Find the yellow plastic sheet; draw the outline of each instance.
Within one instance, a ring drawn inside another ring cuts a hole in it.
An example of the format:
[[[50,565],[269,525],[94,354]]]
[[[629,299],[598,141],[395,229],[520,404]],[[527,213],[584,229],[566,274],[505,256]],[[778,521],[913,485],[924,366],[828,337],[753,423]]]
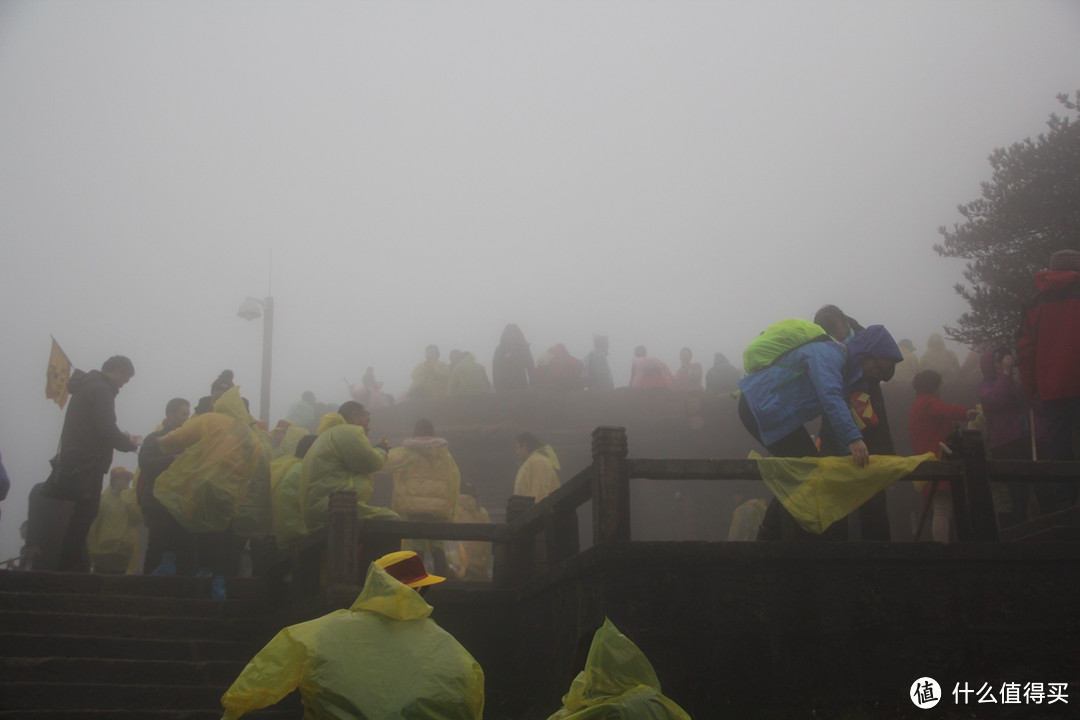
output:
[[[818,534],[822,533],[837,520],[844,518],[890,484],[909,474],[922,462],[936,459],[933,453],[910,457],[872,455],[868,467],[858,468],[849,456],[812,458],[765,458],[753,451],[749,458],[756,460],[763,479],[774,495],[805,530]]]
[[[548,720],[616,720],[620,718],[648,720],[690,720],[690,716],[674,702],[662,694],[659,681],[651,664],[642,652],[606,618],[604,623],[594,636],[584,670],[572,682],[569,692],[563,697],[563,707],[550,716]]]
[[[236,515],[260,460],[260,445],[255,435],[255,421],[247,411],[239,394],[239,386],[233,386],[215,403],[213,412],[194,416],[181,427],[159,438],[157,443],[164,453],[184,451],[157,479],[154,486],[154,495],[184,528],[193,533],[224,532]]]
[[[386,571],[372,563],[361,595],[348,610],[338,610],[320,618],[283,629],[251,660],[222,698],[225,720],[231,720],[252,711],[274,704],[299,687],[307,718],[351,720],[358,718],[428,718],[432,720],[479,720],[484,714],[484,678],[482,668],[452,636],[429,618],[432,609],[419,594],[388,575]]]

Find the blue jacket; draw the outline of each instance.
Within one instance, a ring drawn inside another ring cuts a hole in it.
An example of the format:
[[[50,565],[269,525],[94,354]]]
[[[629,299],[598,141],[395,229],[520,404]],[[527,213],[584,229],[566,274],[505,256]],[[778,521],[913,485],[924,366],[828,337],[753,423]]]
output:
[[[851,415],[847,401],[847,387],[861,376],[861,368],[852,368],[845,378],[846,346],[834,341],[809,342],[786,353],[772,366],[746,376],[739,382],[739,386],[758,424],[763,444],[767,446],[781,439],[806,423],[824,414],[828,419],[841,446],[846,449],[850,442],[863,438]]]

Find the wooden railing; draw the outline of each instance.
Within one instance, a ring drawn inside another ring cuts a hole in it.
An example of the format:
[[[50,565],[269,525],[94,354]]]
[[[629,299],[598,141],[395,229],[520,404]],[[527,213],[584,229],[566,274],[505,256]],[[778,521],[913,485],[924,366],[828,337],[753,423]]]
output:
[[[327,593],[352,600],[362,582],[361,569],[384,553],[398,549],[402,538],[485,541],[495,544],[493,582],[496,587],[516,587],[536,576],[538,572],[576,555],[580,549],[577,515],[578,507],[592,501],[592,545],[629,542],[631,538],[629,479],[672,480],[761,480],[755,460],[629,459],[624,427],[598,427],[592,434],[592,464],[536,504],[529,498],[513,497],[508,504],[507,522],[498,524],[451,524],[357,519],[355,494],[340,491],[331,496],[328,528],[307,538],[298,548],[278,557],[296,560],[305,549],[325,547]],[[958,540],[995,543],[1000,537],[989,482],[1080,481],[1080,463],[987,460],[979,433],[969,432],[963,434],[960,448],[950,460],[925,462],[903,480],[950,481]]]

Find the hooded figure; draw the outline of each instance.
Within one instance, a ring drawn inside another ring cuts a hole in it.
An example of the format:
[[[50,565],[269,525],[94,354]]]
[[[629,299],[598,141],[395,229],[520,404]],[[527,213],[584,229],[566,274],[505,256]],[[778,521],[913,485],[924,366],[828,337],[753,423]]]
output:
[[[551,445],[541,445],[532,434],[524,433],[517,438],[517,453],[522,462],[515,479],[514,494],[521,496],[532,496],[538,502],[560,486],[558,471],[561,465]]]
[[[447,396],[478,395],[483,395],[491,392],[491,386],[485,368],[477,361],[471,352],[463,352],[457,362],[453,367],[450,373],[447,390]]]
[[[535,371],[535,381],[534,386],[539,389],[562,391],[569,391],[579,389],[582,383],[583,371],[583,363],[569,353],[565,345],[561,343],[552,347],[537,364]]]
[[[940,373],[946,385],[957,380],[960,373],[960,363],[955,353],[946,348],[942,335],[938,333],[932,333],[927,340],[927,349],[919,362],[920,370],[933,370]]]
[[[705,378],[705,394],[711,396],[719,396],[733,392],[737,389],[742,373],[728,360],[724,354],[719,352],[714,354],[714,364],[707,372]]]
[[[650,662],[635,644],[619,631],[609,620],[605,619],[604,624],[595,633],[583,671],[573,681],[569,691],[563,698],[563,707],[550,716],[548,720],[617,720],[623,718],[630,720],[689,720],[690,716],[674,702],[662,694],[659,680]]]
[[[584,381],[585,389],[591,391],[614,390],[614,383],[608,360],[608,354],[609,342],[607,336],[593,335],[594,349],[584,358]]]
[[[501,335],[500,342],[494,353],[492,365],[492,381],[495,392],[515,392],[527,390],[532,382],[535,366],[528,342],[517,324],[508,324]]]
[[[481,667],[456,639],[429,618],[433,608],[414,589],[393,577],[374,562],[369,568],[362,592],[351,607],[282,630],[252,659],[222,697],[225,720],[232,720],[252,711],[275,704],[299,687],[307,718],[351,720],[358,718],[429,718],[433,720],[480,720],[484,712],[484,676]]]

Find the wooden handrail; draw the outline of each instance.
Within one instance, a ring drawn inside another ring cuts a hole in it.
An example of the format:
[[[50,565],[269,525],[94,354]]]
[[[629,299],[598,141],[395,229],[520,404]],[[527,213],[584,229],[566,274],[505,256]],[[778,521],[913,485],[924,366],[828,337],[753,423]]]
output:
[[[282,563],[313,547],[325,547],[333,560],[328,565],[331,584],[347,595],[358,582],[355,553],[338,544],[360,542],[366,555],[394,541],[407,538],[491,542],[504,559],[495,563],[507,572],[501,583],[513,585],[526,579],[539,568],[556,563],[578,552],[577,508],[592,501],[594,544],[630,541],[629,479],[636,478],[660,481],[681,480],[761,480],[757,461],[748,459],[680,459],[628,458],[625,428],[601,427],[593,432],[593,462],[545,498],[505,523],[447,523],[356,519],[354,498],[338,492],[332,500],[329,526],[272,555],[271,563]],[[1080,480],[1080,463],[1038,461],[986,460],[979,436],[965,432],[957,459],[923,462],[901,481],[952,481],[957,527],[962,540],[995,541],[998,537],[988,481],[1028,482]],[[541,533],[547,539],[537,545]]]

